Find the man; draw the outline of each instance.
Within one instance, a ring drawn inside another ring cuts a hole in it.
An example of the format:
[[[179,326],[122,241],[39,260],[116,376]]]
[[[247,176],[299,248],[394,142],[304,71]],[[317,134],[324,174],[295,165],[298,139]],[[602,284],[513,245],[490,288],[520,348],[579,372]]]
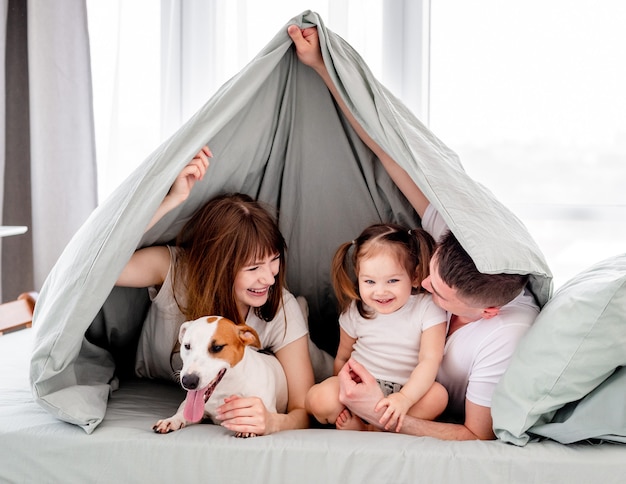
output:
[[[450,401],[445,417],[447,421],[429,421],[407,417],[399,431],[407,434],[451,440],[494,439],[490,407],[492,394],[509,361],[518,342],[533,322],[539,311],[532,295],[524,289],[529,276],[505,274],[488,275],[480,273],[470,257],[447,227],[443,220],[408,174],[371,139],[352,115],[339,95],[322,59],[317,28],[300,29],[293,25],[287,30],[295,45],[300,61],[314,69],[323,80],[351,125],[363,141],[378,157],[392,179],[421,217],[423,226],[439,243],[430,265],[430,276],[421,283],[433,296],[434,301],[447,312],[449,326],[444,357],[437,379],[449,391]],[[383,396],[373,376],[361,365],[351,358],[340,372],[340,400],[352,412],[378,428],[382,428],[379,420],[384,410],[374,411],[376,404]]]

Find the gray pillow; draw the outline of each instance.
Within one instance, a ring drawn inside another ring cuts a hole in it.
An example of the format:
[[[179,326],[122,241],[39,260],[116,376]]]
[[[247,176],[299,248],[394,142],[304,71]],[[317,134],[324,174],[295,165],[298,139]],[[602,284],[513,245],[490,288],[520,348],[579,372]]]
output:
[[[544,307],[533,326],[521,342],[495,391],[492,403],[493,427],[498,439],[524,446],[530,438],[528,433],[552,421],[558,410],[567,404],[581,400],[613,374],[618,367],[626,365],[626,253],[600,262],[574,277],[562,287]],[[593,404],[593,411],[602,414],[609,408],[614,408],[612,401],[604,405]],[[605,434],[624,433],[624,425],[616,421],[616,429],[603,428]],[[620,399],[621,409],[625,406],[624,391],[604,392]],[[580,428],[577,434],[593,438],[593,429]],[[583,427],[587,421],[592,426],[593,418],[578,422]],[[623,381],[615,377],[615,382]]]
[[[529,433],[567,444],[589,439],[607,441],[618,443],[626,443],[626,367],[620,367],[608,378],[580,401],[568,404],[558,410],[551,422],[531,427]]]

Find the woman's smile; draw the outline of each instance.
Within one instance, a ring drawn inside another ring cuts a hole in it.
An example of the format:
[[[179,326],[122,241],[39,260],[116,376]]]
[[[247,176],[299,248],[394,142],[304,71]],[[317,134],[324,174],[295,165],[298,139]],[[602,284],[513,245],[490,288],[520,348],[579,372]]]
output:
[[[236,275],[234,286],[235,295],[242,317],[245,319],[250,307],[260,307],[267,303],[270,288],[274,285],[276,276],[280,268],[280,257],[276,254],[271,254],[242,268]]]

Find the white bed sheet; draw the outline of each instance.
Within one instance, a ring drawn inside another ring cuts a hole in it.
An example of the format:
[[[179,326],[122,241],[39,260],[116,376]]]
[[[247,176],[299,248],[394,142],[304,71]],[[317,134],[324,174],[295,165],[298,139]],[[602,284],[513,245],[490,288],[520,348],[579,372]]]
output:
[[[549,441],[531,443],[522,448],[500,442],[449,442],[391,434],[312,429],[286,432],[250,439],[237,439],[227,430],[211,424],[195,425],[167,435],[155,434],[150,428],[157,419],[173,414],[184,395],[178,386],[144,380],[123,383],[111,396],[104,421],[92,434],[86,434],[80,427],[58,420],[34,402],[28,381],[28,365],[34,329],[26,329],[0,337],[0,482],[16,483],[37,482],[63,483],[120,482],[126,483],[193,482],[314,482],[318,483],[417,482],[481,482],[508,483],[585,482],[622,483],[626,473],[626,446],[610,444],[577,444],[568,446]]]

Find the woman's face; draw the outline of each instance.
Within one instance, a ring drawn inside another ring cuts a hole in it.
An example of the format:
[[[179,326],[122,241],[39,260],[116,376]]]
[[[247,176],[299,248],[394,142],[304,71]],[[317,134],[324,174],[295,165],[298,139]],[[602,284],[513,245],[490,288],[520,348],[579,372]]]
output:
[[[243,319],[245,319],[250,307],[262,307],[267,301],[270,287],[274,285],[276,276],[280,268],[280,254],[274,254],[253,262],[239,270],[235,278],[234,285],[234,290],[238,308]]]

